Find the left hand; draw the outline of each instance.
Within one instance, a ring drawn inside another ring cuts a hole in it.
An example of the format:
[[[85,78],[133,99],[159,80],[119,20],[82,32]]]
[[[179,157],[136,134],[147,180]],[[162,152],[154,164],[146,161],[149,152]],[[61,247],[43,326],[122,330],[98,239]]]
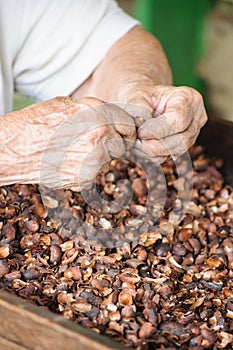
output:
[[[151,85],[141,83],[138,87],[124,90],[124,97],[123,104],[127,112],[135,116],[142,116],[144,121],[138,130],[138,139],[136,142],[136,147],[151,156],[157,161],[161,163],[165,161],[169,156],[177,156],[186,152],[194,143],[199,133],[201,128],[207,122],[207,116],[202,97],[199,92],[192,88],[184,86],[179,87],[163,85]]]

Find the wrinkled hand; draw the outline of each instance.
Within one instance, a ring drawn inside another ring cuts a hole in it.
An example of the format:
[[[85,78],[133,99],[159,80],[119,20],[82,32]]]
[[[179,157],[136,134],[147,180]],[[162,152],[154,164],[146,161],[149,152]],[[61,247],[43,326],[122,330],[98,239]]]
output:
[[[195,89],[188,87],[178,87],[162,85],[153,86],[147,85],[140,84],[132,89],[126,89],[122,95],[124,108],[131,114],[135,116],[141,116],[145,119],[138,130],[138,139],[136,142],[136,148],[140,149],[144,152],[156,158],[157,161],[161,163],[165,161],[167,157],[180,155],[186,152],[194,143],[199,133],[201,128],[207,122],[207,116],[201,95]]]
[[[108,104],[93,98],[84,98],[76,101],[65,97],[61,97],[33,105],[23,110],[4,116],[1,125],[5,131],[4,154],[12,164],[5,179],[10,183],[39,183],[45,186],[55,188],[70,188],[77,185],[80,189],[90,187],[96,176],[98,171],[102,170],[112,157],[120,157],[125,151],[126,139],[135,140],[136,136],[136,130],[133,118],[120,108],[112,104]]]

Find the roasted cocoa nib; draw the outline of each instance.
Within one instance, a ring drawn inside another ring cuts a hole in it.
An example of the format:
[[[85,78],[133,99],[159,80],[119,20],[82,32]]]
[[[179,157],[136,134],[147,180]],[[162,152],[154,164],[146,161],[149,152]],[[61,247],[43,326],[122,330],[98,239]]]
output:
[[[16,185],[0,188],[0,285],[2,289],[59,314],[96,332],[111,337],[125,345],[141,350],[160,349],[202,350],[207,349],[233,349],[233,188],[225,184],[219,168],[222,163],[219,159],[214,160],[206,157],[201,146],[194,146],[190,151],[193,165],[191,199],[181,221],[176,220],[182,204],[177,195],[177,187],[183,180],[177,174],[175,164],[171,159],[162,165],[162,172],[154,172],[152,188],[148,188],[147,174],[133,161],[113,160],[108,174],[98,176],[96,189],[82,193],[67,191],[44,192],[42,198],[39,188],[33,185]],[[160,201],[163,190],[167,194],[162,208]],[[154,168],[152,163],[148,170],[153,175]],[[185,174],[186,163],[180,164]],[[164,184],[162,173],[166,176]]]

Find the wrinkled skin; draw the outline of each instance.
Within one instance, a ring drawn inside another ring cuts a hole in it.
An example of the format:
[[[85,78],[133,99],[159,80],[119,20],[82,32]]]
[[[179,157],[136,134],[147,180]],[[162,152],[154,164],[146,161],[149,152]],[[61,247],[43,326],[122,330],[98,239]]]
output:
[[[187,151],[194,143],[199,133],[201,128],[207,120],[207,117],[202,97],[198,91],[186,86],[177,87],[172,85],[172,74],[165,54],[158,40],[144,29],[140,26],[136,26],[114,44],[102,62],[88,80],[74,92],[74,96],[92,95],[111,102],[116,103],[132,115],[142,117],[145,121],[141,126],[138,133],[137,147],[160,163],[164,162],[166,158],[172,155],[180,155]]]
[[[113,157],[120,157],[125,151],[126,143],[122,140],[136,140],[136,130],[133,118],[117,106],[105,103],[97,99],[91,98],[85,98],[75,101],[70,98],[62,97],[33,105],[23,110],[6,115],[0,119],[2,164],[0,174],[2,185],[13,183],[39,183],[48,187],[59,188],[70,188],[78,185],[81,189],[90,187],[98,172],[102,169],[106,170],[106,163]]]
[[[71,94],[73,100],[69,98],[58,98],[32,106],[21,111],[11,113],[0,118],[0,149],[1,153],[0,186],[15,183],[39,183],[56,188],[70,188],[74,186],[81,188],[89,187],[95,178],[98,171],[107,169],[106,163],[113,157],[119,157],[124,153],[126,144],[136,148],[141,156],[148,155],[161,164],[170,156],[177,156],[187,151],[192,146],[207,118],[201,95],[194,89],[187,87],[178,87],[172,86],[172,76],[166,56],[158,40],[140,26],[135,26],[113,45],[88,79]],[[137,120],[135,117],[141,117],[141,123],[138,129],[134,126]],[[96,98],[85,98],[90,95]]]
[[[138,139],[135,146],[139,149],[153,157],[156,161],[162,163],[170,156],[177,156],[187,152],[189,148],[193,145],[201,129],[207,120],[207,117],[202,97],[196,90],[185,86],[178,87],[162,85],[141,86],[138,90],[134,89],[123,92],[127,96],[128,102],[125,108],[131,115],[143,117],[144,121],[140,126],[138,130]]]

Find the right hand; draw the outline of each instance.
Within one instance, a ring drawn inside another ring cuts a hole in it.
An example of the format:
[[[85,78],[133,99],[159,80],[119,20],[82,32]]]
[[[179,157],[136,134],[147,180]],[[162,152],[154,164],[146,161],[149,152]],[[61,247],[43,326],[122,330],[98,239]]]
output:
[[[202,97],[198,91],[192,88],[185,86],[159,85],[147,80],[146,82],[139,81],[133,85],[125,85],[121,93],[121,97],[123,101],[122,106],[126,111],[132,115],[140,117],[144,120],[138,128],[138,139],[135,145],[136,149],[148,155],[157,162],[162,163],[170,156],[177,157],[187,152],[194,143],[201,129],[207,121],[207,116]]]
[[[4,149],[8,151],[8,155],[12,162],[12,173],[7,175],[10,183],[39,183],[47,187],[56,188],[68,188],[77,187],[81,189],[89,188],[95,179],[98,172],[104,169],[106,164],[113,157],[120,157],[125,151],[125,140],[129,139],[134,142],[136,138],[136,128],[132,117],[119,107],[93,98],[83,98],[79,100],[73,100],[68,97],[59,97],[48,101],[39,103],[28,107],[20,111],[14,112],[4,116],[3,127],[6,126],[6,135]]]

